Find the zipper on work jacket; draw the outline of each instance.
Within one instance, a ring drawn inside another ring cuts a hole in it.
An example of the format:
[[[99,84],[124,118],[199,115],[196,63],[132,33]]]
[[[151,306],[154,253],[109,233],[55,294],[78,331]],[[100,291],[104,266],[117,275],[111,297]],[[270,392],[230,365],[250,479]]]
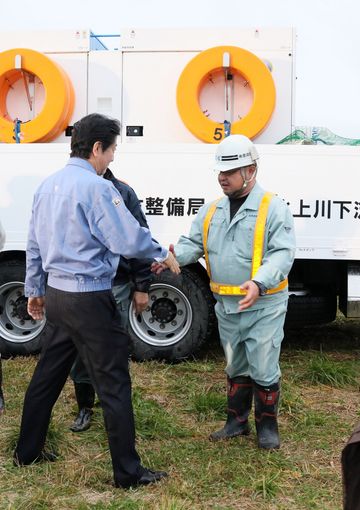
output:
[[[260,204],[256,221],[253,242],[253,247],[252,266],[250,279],[254,278],[262,262],[266,220],[270,203],[274,195],[270,192],[266,192],[263,197]],[[214,282],[211,278],[211,272],[207,247],[208,236],[211,220],[216,210],[217,204],[222,197],[221,198],[213,202],[210,206],[205,217],[203,225],[203,246],[207,270],[210,280],[210,287],[213,292],[222,295],[244,295],[248,292],[237,285],[233,285]],[[277,287],[266,290],[266,294],[274,294],[286,288],[288,284],[288,280],[286,277]]]

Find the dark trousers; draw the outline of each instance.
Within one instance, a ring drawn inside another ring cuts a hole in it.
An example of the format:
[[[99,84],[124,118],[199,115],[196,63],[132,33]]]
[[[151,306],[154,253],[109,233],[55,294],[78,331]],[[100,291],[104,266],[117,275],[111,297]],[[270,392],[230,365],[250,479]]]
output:
[[[131,282],[125,282],[125,283],[118,285],[113,286],[112,291],[117,307],[119,314],[118,318],[120,322],[121,327],[125,329],[127,328],[128,320],[128,315],[130,303],[130,297],[133,286]],[[91,384],[91,380],[84,364],[82,361],[80,356],[77,356],[73,366],[70,372],[70,376],[74,383],[83,384]]]
[[[103,410],[116,484],[127,485],[137,481],[143,472],[135,446],[134,419],[131,398],[131,384],[128,366],[129,340],[127,333],[121,328],[116,304],[111,291],[103,291],[80,293],[64,292],[48,287],[46,294],[46,304],[47,324],[44,333],[46,337],[40,358],[25,396],[20,435],[16,450],[16,454],[21,463],[30,463],[38,457],[44,446],[52,409],[65,383],[72,365],[78,352],[86,368],[100,401]]]

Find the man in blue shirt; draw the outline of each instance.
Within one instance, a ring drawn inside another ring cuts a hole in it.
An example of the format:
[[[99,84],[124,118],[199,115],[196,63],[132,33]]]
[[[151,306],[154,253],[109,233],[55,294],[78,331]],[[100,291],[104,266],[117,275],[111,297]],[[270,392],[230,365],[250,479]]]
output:
[[[149,296],[148,292],[153,276],[151,269],[151,260],[147,259],[127,259],[120,257],[119,265],[114,279],[112,291],[114,295],[123,328],[127,329],[130,300],[131,297],[136,313],[140,314],[148,305]],[[88,373],[84,364],[78,355],[75,362],[71,370],[70,375],[74,383],[75,394],[78,406],[78,413],[73,423],[70,428],[73,432],[80,432],[85,431],[90,427],[92,411],[95,401],[95,392]],[[110,181],[120,193],[127,208],[137,220],[141,226],[149,228],[138,198],[134,190],[127,184],[117,179],[108,167],[103,177]]]
[[[65,168],[50,176],[41,184],[34,197],[27,247],[27,270],[24,293],[28,296],[28,312],[36,321],[44,318],[45,302],[47,319],[44,343],[41,356],[25,396],[20,434],[14,456],[15,464],[21,466],[44,460],[56,460],[56,455],[43,449],[52,409],[65,383],[71,367],[78,352],[89,374],[103,409],[114,473],[115,486],[125,488],[136,485],[152,483],[166,476],[165,472],[151,470],[142,466],[135,448],[135,435],[131,393],[131,384],[128,367],[128,336],[119,321],[119,316],[111,288],[120,255],[129,258],[150,258],[164,262],[174,273],[179,273],[179,267],[172,255],[152,239],[150,231],[140,225],[126,208],[120,195],[111,183],[101,177],[113,159],[120,128],[119,122],[98,114],[90,114],[74,124],[71,142],[71,157]]]

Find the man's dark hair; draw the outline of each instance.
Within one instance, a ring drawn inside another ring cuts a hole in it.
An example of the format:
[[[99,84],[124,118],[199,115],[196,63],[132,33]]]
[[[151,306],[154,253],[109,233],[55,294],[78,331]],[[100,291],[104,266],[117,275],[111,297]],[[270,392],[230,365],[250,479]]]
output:
[[[89,159],[93,146],[97,141],[101,143],[103,152],[116,141],[116,137],[120,134],[120,122],[116,120],[97,113],[93,113],[84,117],[75,123],[73,127],[71,139],[71,157],[78,157],[84,159]]]

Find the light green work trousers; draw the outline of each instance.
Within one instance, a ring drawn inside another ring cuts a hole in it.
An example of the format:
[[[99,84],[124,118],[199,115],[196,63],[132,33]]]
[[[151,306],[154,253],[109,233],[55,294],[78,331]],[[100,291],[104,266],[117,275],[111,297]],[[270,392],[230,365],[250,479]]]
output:
[[[253,311],[249,310],[233,314],[226,314],[222,302],[217,302],[215,308],[218,324],[221,343],[224,350],[227,365],[225,370],[230,379],[239,376],[248,376],[261,386],[269,386],[277,382],[281,375],[279,363],[281,344],[284,336],[283,329],[287,308],[287,300],[275,305]]]

